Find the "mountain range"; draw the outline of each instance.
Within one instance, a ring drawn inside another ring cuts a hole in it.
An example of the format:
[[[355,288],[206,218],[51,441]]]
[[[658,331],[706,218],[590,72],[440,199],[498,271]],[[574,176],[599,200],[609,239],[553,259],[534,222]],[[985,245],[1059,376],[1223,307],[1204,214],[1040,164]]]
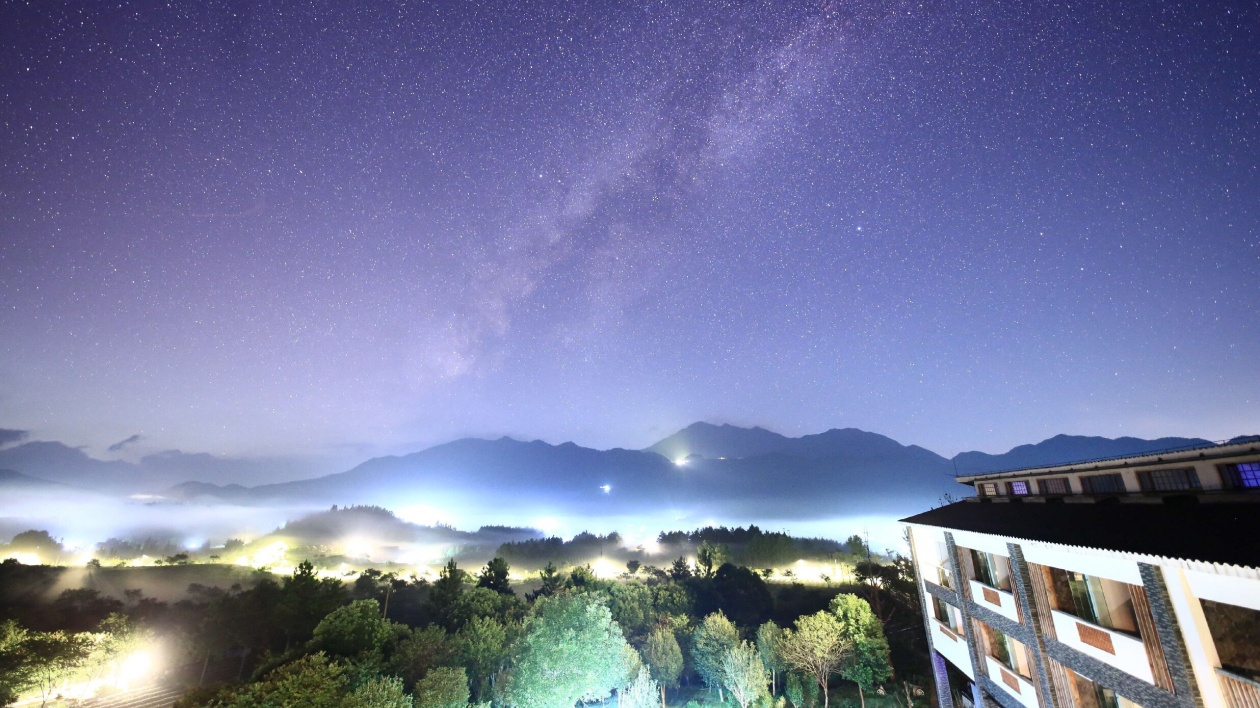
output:
[[[58,442],[28,442],[0,449],[0,468],[15,471],[0,477],[0,488],[35,478],[110,494],[147,492],[171,501],[246,504],[375,504],[391,508],[422,506],[428,509],[490,508],[536,515],[631,517],[648,508],[687,518],[815,519],[846,515],[910,513],[934,504],[943,494],[963,492],[953,478],[957,475],[1212,444],[1199,438],[1121,439],[1061,435],[1000,454],[965,452],[949,459],[916,445],[904,445],[886,436],[851,428],[792,438],[765,429],[696,423],[642,450],[596,450],[569,443],[553,445],[540,441],[462,439],[405,455],[373,458],[345,472],[286,483],[251,486],[217,484],[206,478],[178,483],[155,473],[152,464],[100,460]]]

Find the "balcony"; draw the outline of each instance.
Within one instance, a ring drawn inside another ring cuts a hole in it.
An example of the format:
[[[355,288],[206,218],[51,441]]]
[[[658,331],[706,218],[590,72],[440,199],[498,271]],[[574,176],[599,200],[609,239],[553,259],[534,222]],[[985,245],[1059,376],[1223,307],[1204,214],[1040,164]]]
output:
[[[1223,693],[1230,708],[1260,708],[1260,684],[1253,680],[1230,672],[1221,668],[1217,668],[1216,672],[1219,678]]]
[[[934,649],[970,678],[974,679],[971,660],[965,635],[960,632],[956,632],[933,617],[931,642]]]
[[[991,587],[976,580],[970,580],[970,586],[972,598],[978,604],[1019,624],[1020,618],[1015,597],[1009,592]]]
[[[1003,688],[1021,703],[1029,708],[1038,708],[1039,704],[1035,688],[1030,681],[992,657],[986,656],[986,667],[989,677],[997,684]]]
[[[1053,609],[1051,615],[1058,641],[1080,652],[1150,683],[1155,683],[1146,650],[1142,640],[1125,633],[1098,626],[1075,616]]]

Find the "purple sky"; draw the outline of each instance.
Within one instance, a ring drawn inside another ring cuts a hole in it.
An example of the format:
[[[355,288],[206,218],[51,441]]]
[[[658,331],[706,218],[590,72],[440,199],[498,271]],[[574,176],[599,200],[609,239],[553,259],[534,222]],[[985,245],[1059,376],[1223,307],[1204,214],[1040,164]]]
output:
[[[509,435],[602,447],[647,445],[694,420],[756,424],[794,435],[853,425],[948,454],[969,449],[998,451],[1060,433],[1221,438],[1260,431],[1260,13],[1254,3],[653,2],[367,3],[225,2],[9,2],[0,7],[0,425],[122,456],[172,448],[235,455],[306,455],[346,461],[471,435]]]

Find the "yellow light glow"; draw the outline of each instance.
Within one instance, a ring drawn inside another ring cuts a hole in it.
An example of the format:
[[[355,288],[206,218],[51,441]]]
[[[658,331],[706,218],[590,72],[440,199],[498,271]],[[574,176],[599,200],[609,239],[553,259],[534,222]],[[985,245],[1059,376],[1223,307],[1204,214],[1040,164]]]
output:
[[[611,579],[615,578],[619,575],[620,571],[612,562],[605,558],[600,558],[591,564],[592,570],[596,577],[602,579]]]
[[[147,651],[140,651],[130,655],[123,660],[119,672],[119,682],[121,688],[141,683],[154,673],[156,666],[156,662],[153,655]]]
[[[41,562],[39,558],[36,554],[27,552],[18,552],[16,553],[11,553],[5,558],[6,560],[11,558],[24,565],[41,565]]]
[[[346,556],[353,558],[368,558],[372,555],[373,548],[371,543],[365,539],[355,537],[346,540],[343,544],[343,551]]]

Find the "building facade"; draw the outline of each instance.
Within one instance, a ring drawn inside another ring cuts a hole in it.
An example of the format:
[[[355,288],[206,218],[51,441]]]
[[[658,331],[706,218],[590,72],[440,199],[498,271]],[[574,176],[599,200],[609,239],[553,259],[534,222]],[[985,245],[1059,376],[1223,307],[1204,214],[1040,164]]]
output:
[[[959,477],[977,495],[903,520],[908,526],[941,708],[1130,708],[1190,708],[1194,706],[1260,708],[1260,440],[1108,460]]]

